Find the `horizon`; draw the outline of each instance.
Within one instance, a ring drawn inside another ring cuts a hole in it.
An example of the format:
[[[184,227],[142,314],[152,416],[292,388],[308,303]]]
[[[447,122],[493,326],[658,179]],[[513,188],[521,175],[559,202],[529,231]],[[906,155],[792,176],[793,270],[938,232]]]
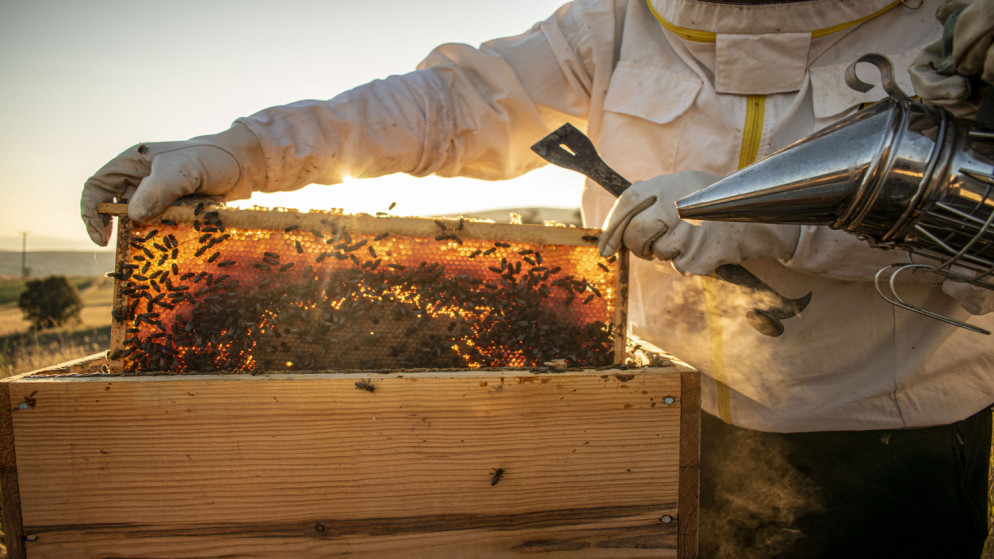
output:
[[[398,0],[365,5],[315,0],[286,0],[277,12],[270,2],[221,0],[208,1],[178,0],[167,5],[107,0],[96,3],[41,0],[29,3],[5,4],[0,19],[0,92],[5,133],[0,138],[0,166],[8,183],[0,191],[0,238],[14,238],[19,252],[21,232],[29,232],[28,245],[50,237],[100,250],[89,241],[79,216],[79,196],[85,180],[120,152],[139,142],[180,140],[226,129],[234,119],[268,107],[309,98],[328,98],[374,79],[411,71],[435,46],[449,41],[477,45],[488,39],[521,33],[553,14],[562,0],[513,0],[489,7],[450,0],[440,0],[430,9]],[[496,182],[398,175],[351,181],[335,186],[311,186],[292,193],[259,194],[233,205],[322,209],[339,208],[349,213],[377,213],[396,201],[392,215],[441,215],[513,207],[579,208],[582,176],[549,166],[513,180]]]

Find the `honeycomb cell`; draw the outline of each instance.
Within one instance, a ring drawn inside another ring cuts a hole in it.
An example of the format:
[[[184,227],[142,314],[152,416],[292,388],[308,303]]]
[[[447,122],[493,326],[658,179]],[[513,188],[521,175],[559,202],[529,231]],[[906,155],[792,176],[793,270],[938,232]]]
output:
[[[624,349],[625,259],[599,257],[592,230],[534,225],[504,225],[460,219],[399,218],[319,212],[173,207],[160,219],[138,224],[120,218],[112,358],[121,360],[125,373],[262,372],[281,370],[373,370],[474,368],[536,368],[556,360],[571,366],[609,366]]]

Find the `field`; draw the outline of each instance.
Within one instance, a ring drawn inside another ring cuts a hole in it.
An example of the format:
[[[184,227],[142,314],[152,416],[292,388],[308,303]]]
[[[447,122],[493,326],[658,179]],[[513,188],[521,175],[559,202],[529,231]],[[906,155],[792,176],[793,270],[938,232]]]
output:
[[[17,305],[17,300],[25,282],[18,279],[0,279],[0,377],[14,375],[100,352],[108,349],[111,317],[110,312],[113,285],[111,279],[100,276],[92,277],[74,277],[69,280],[79,291],[84,304],[79,321],[54,330],[48,330],[38,333],[32,332]]]

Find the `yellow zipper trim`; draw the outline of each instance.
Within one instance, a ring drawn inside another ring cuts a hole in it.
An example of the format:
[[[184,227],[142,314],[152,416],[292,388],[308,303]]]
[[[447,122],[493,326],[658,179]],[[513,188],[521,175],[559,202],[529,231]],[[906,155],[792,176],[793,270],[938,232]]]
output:
[[[746,113],[738,168],[742,169],[756,160],[762,135],[765,112],[765,95],[747,95],[746,100]]]
[[[693,42],[715,42],[717,34],[714,32],[690,29],[678,26],[664,19],[655,9],[650,0],[646,0],[649,10],[661,25],[682,39]],[[859,24],[875,17],[893,8],[902,3],[902,0],[898,0],[874,13],[859,19],[820,29],[811,30],[811,38],[819,38]]]
[[[711,276],[701,278],[705,309],[708,319],[710,341],[709,343],[712,377],[716,382],[717,412],[719,417],[726,422],[731,422],[730,395],[727,373],[724,362],[723,331],[719,292],[716,278]],[[765,112],[765,96],[759,95],[746,96],[746,113],[738,169],[744,168],[756,160],[762,136]]]

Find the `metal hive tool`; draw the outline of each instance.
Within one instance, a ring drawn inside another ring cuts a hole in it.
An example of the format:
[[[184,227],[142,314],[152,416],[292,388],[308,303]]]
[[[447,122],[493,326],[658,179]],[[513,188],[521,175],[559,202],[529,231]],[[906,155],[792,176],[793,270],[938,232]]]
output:
[[[604,259],[597,254],[595,230],[546,226],[497,224],[470,220],[384,217],[335,213],[229,209],[179,206],[144,224],[120,217],[111,350],[112,363],[125,373],[140,374],[222,371],[257,373],[278,370],[368,370],[568,366],[603,366],[624,361],[626,263],[620,258]],[[125,206],[108,204],[102,211],[123,216]]]

